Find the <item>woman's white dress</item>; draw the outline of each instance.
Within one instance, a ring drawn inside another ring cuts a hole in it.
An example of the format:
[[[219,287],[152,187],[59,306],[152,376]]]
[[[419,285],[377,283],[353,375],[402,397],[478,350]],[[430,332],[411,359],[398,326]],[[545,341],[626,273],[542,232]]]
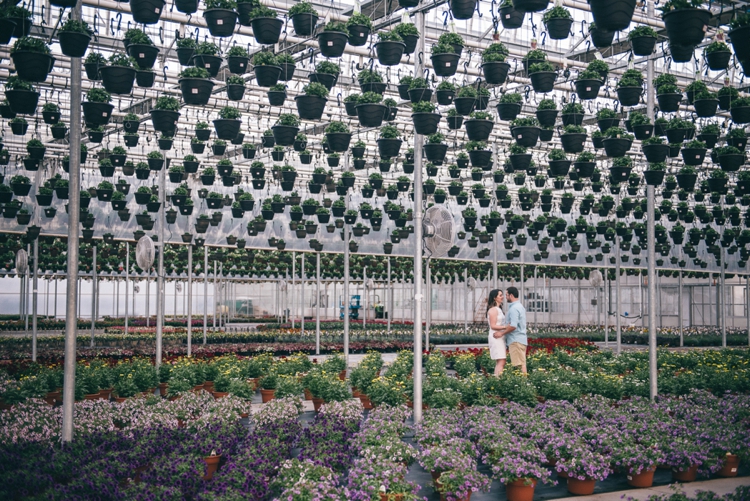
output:
[[[495,331],[494,329],[490,328],[488,338],[488,340],[491,358],[494,360],[506,358],[506,345],[504,337],[496,338],[493,335]],[[497,325],[503,325],[505,316],[500,308],[494,307],[489,310],[487,316],[488,324],[489,326],[489,314],[493,309],[497,309]]]

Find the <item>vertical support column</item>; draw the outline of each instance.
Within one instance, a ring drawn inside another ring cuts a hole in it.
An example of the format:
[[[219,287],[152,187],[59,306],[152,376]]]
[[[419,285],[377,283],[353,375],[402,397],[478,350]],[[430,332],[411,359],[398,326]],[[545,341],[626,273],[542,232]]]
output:
[[[538,312],[540,303],[539,300],[539,295],[537,291],[537,277],[538,267],[534,265],[534,277],[533,286],[535,302],[534,315],[534,327],[538,329]],[[495,286],[496,288],[496,283]]]
[[[213,264],[214,271],[213,284],[213,307],[212,322],[213,320],[212,332],[216,332],[216,326],[217,304],[217,294],[218,290],[217,281],[217,264],[215,260]]]
[[[727,340],[726,325],[727,321],[726,290],[725,269],[726,253],[723,244],[721,247],[721,277],[720,275],[721,282],[719,298],[720,311],[719,312],[721,320],[722,345],[723,349],[727,347]],[[725,227],[722,224],[722,234]]]
[[[683,274],[681,269],[678,276],[678,319],[679,329],[680,343],[680,347],[684,347],[683,322]]]
[[[425,339],[425,347],[429,352],[429,338],[431,321],[432,307],[432,289],[431,276],[430,261],[428,258],[426,261],[426,281],[425,279],[427,296],[426,300]]]
[[[464,275],[463,273],[464,281],[464,333],[468,333],[468,284],[467,269],[468,268],[464,267]]]
[[[294,329],[295,325],[295,302],[296,296],[295,292],[296,278],[296,252],[292,251],[292,274],[291,285],[293,293],[292,294],[292,304],[290,309],[291,323],[291,328]]]
[[[577,286],[577,325],[581,326],[581,313],[582,305],[581,303],[582,301],[581,280],[578,278],[576,278]]]
[[[363,310],[363,329],[366,333],[367,315],[367,303],[368,299],[367,280],[367,266],[363,266],[363,280],[362,291],[363,305],[361,309]]]
[[[350,275],[350,254],[349,245],[350,233],[349,229],[350,225],[344,224],[344,277],[342,306],[343,306],[344,337],[343,340],[344,355],[347,369],[349,362],[349,347],[350,325],[350,299],[349,295]],[[346,205],[347,211],[349,206],[347,196],[346,201]]]
[[[616,303],[615,307],[616,327],[616,354],[621,354],[621,291],[620,287],[621,279],[620,274],[621,276],[620,241],[620,237],[619,235],[615,237],[616,253],[616,278],[615,276],[616,284]]]
[[[187,290],[186,292],[187,296],[187,312],[186,316],[187,338],[187,357],[191,356],[192,352],[192,290],[193,268],[193,246],[192,243],[188,245],[188,267]]]
[[[746,275],[746,285],[745,289],[746,293],[746,322],[747,322],[746,326],[748,337],[748,344],[750,347],[750,275]]]
[[[422,419],[422,304],[423,298],[422,287],[423,231],[422,223],[423,215],[422,200],[423,188],[422,184],[423,160],[423,149],[424,136],[415,133],[414,140],[414,228],[415,240],[414,263],[414,350],[413,393],[414,424],[420,423]],[[417,44],[415,61],[414,74],[420,76],[424,73],[424,60],[425,42],[424,37],[420,37]],[[415,15],[415,24],[419,33],[425,33],[425,15],[423,11],[418,11]]]
[[[97,278],[97,245],[92,245],[93,264],[92,267],[92,290],[91,313],[91,332],[90,347],[94,348],[95,342],[95,335],[96,313],[96,300]]]
[[[387,316],[387,331],[389,335],[391,331],[391,318],[393,314],[393,295],[391,276],[391,259],[389,256],[387,259],[387,286],[386,293],[388,297],[386,302],[387,308],[386,314]]]
[[[53,315],[53,319],[57,319],[57,303],[58,283],[58,278],[56,275],[54,279],[55,286],[54,291],[54,304]]]
[[[301,326],[301,335],[304,336],[305,330],[305,296],[304,292],[305,280],[305,266],[304,260],[305,256],[303,252],[301,255],[301,289],[300,293],[301,301],[300,299],[301,307],[301,318],[300,322]]]
[[[70,442],[73,438],[73,410],[75,395],[75,379],[76,355],[78,273],[79,253],[80,181],[81,107],[81,59],[73,56],[70,60],[71,72],[69,154],[69,209],[67,243],[66,317],[64,363],[62,442]],[[73,20],[81,20],[81,2],[78,2],[71,12]]]
[[[605,267],[604,272],[604,301],[603,306],[605,338],[605,346],[609,348],[609,312],[610,308],[609,299],[610,299],[609,294],[610,286],[608,274],[608,267]]]
[[[165,217],[166,193],[166,173],[169,162],[167,159],[167,165],[162,168],[159,172],[159,195],[160,207],[158,212],[159,228],[157,245],[159,250],[158,254],[157,273],[157,290],[156,346],[155,363],[157,370],[162,361],[162,343],[165,307],[166,303],[165,294],[164,254],[166,249],[165,236],[165,228],[166,224]]]
[[[655,186],[647,186],[647,219],[648,271],[649,323],[648,327],[649,339],[649,375],[650,397],[653,401],[657,394],[657,361],[656,328],[656,271],[655,264],[656,258],[655,243],[655,222],[654,218],[655,208]],[[654,74],[654,62],[653,57],[649,57],[647,64],[647,113],[650,120],[654,120],[654,107],[655,95],[653,86]],[[648,3],[648,17],[654,17],[654,3]]]
[[[316,253],[316,352],[315,350],[316,355],[320,355],[320,303],[321,299],[320,290],[320,253],[318,250]]]
[[[38,261],[38,237],[34,239],[33,248],[33,267],[32,274],[33,272],[32,293],[32,361],[36,362],[37,358],[37,318],[38,296],[38,272],[39,268]]]
[[[126,335],[128,332],[128,321],[129,317],[128,302],[129,276],[129,242],[126,241],[126,247],[125,270],[125,277],[124,281],[125,291],[125,308],[124,331]]]
[[[206,345],[207,339],[207,310],[208,304],[207,300],[208,286],[208,254],[207,247],[204,246],[203,250],[204,252],[204,263],[203,267],[204,281],[203,280],[204,286],[204,298],[203,331],[203,345]]]

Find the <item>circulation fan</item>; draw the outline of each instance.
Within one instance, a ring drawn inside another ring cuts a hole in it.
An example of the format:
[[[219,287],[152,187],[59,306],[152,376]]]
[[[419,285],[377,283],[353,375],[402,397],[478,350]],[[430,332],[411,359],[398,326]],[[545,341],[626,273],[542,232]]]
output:
[[[429,346],[429,331],[431,322],[432,304],[430,264],[430,259],[435,258],[440,258],[446,255],[453,245],[455,232],[453,215],[444,207],[436,205],[428,208],[424,215],[423,224],[423,238],[424,246],[429,252],[426,262],[426,277],[427,303],[426,314],[425,346]]]
[[[147,236],[142,236],[137,243],[135,254],[136,254],[136,262],[140,268],[148,273],[150,270],[154,262],[156,253],[154,244],[152,239]]]

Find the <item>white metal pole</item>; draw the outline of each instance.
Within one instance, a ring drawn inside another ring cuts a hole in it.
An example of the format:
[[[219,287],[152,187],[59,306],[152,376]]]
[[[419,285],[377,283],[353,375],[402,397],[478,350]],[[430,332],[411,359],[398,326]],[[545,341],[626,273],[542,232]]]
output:
[[[217,302],[218,298],[217,297],[218,288],[217,283],[217,263],[214,259],[214,266],[213,289],[213,313],[212,318],[213,324],[212,331],[215,332],[216,330]]]
[[[621,290],[620,286],[621,282],[621,276],[620,237],[616,235],[616,275],[615,279],[616,291],[615,317],[616,323],[616,354],[621,354]]]
[[[387,259],[387,287],[386,291],[387,297],[387,302],[385,303],[387,306],[387,331],[389,335],[391,331],[391,318],[393,314],[393,294],[391,276],[391,259],[389,256]]]
[[[679,327],[680,343],[680,347],[684,347],[683,321],[683,274],[681,269],[678,276],[678,319]]]
[[[129,279],[129,242],[126,242],[126,247],[125,270],[125,279],[124,283],[125,287],[125,310],[124,329],[126,335],[128,332],[128,301]],[[135,298],[135,291],[134,296]]]
[[[203,320],[203,345],[206,345],[207,341],[207,323],[208,325],[207,312],[208,304],[207,300],[208,288],[208,248],[204,246],[203,250],[204,254],[204,262],[203,269],[204,281],[203,279],[204,287],[204,297]]]
[[[300,320],[301,328],[301,334],[304,338],[305,330],[305,295],[304,291],[305,281],[305,266],[304,260],[305,256],[303,252],[301,255],[301,280],[300,284],[301,288],[300,294],[301,302],[301,322]]]
[[[467,333],[468,331],[468,297],[469,293],[468,282],[468,276],[467,269],[465,266],[463,271],[464,283],[464,332]]]
[[[188,268],[187,291],[186,290],[187,298],[186,327],[187,329],[187,356],[192,356],[192,297],[193,275],[193,244],[188,244]]]
[[[32,303],[32,361],[37,362],[37,318],[38,296],[38,272],[39,268],[38,259],[38,237],[34,239],[33,248],[33,264]]]
[[[292,302],[290,310],[291,312],[291,328],[294,329],[295,323],[295,313],[296,315],[295,306],[295,302],[296,296],[295,292],[296,278],[296,254],[293,250],[292,255],[292,281],[291,279],[292,295],[291,302]]]
[[[316,355],[320,355],[320,303],[321,299],[320,288],[320,252],[316,252]]]
[[[725,267],[726,257],[725,246],[721,245],[721,279],[720,306],[721,324],[722,338],[722,347],[727,348],[727,335],[726,328],[727,318],[726,295]],[[722,230],[725,228],[722,224]]]
[[[90,347],[94,348],[95,342],[95,329],[96,319],[95,310],[96,300],[97,278],[97,245],[92,245],[93,264],[92,269],[92,291],[91,314],[91,332]]]

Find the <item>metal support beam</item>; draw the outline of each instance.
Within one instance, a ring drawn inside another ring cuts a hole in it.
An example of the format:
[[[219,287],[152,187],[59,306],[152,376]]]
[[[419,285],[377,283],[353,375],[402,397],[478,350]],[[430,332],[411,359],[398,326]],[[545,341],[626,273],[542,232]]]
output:
[[[191,243],[188,247],[188,267],[187,290],[186,292],[187,296],[187,309],[186,316],[187,338],[187,355],[189,358],[192,354],[192,290],[193,268],[193,246]]]
[[[682,271],[679,271],[678,280],[678,319],[679,329],[680,343],[680,347],[684,347],[683,321],[683,275]]]
[[[203,329],[203,345],[206,345],[207,339],[207,310],[208,304],[207,300],[208,288],[208,247],[203,247],[204,255],[204,260],[203,269],[204,281],[203,279],[204,287],[204,292],[203,296],[204,300]]]
[[[320,288],[320,252],[316,252],[316,352],[315,350],[316,355],[320,355],[320,303],[321,299]]]
[[[615,236],[616,256],[616,301],[615,308],[616,330],[616,354],[620,355],[621,351],[621,290],[620,286],[621,282],[621,259],[620,255],[621,251],[620,246],[620,236]]]
[[[97,278],[97,245],[92,245],[93,262],[92,269],[92,289],[91,312],[91,330],[90,347],[94,348],[95,344],[95,335],[96,313],[96,300]]]
[[[655,221],[654,217],[655,211],[655,186],[647,186],[647,214],[648,278],[648,297],[649,312],[648,316],[649,354],[649,377],[650,397],[653,402],[657,394],[657,356],[656,317],[657,313],[656,296],[656,278]],[[649,118],[653,123],[654,117],[654,107],[655,95],[653,87],[654,75],[654,60],[651,56],[647,62],[647,113]],[[654,17],[654,5],[650,2],[647,7],[648,11],[648,17]]]

